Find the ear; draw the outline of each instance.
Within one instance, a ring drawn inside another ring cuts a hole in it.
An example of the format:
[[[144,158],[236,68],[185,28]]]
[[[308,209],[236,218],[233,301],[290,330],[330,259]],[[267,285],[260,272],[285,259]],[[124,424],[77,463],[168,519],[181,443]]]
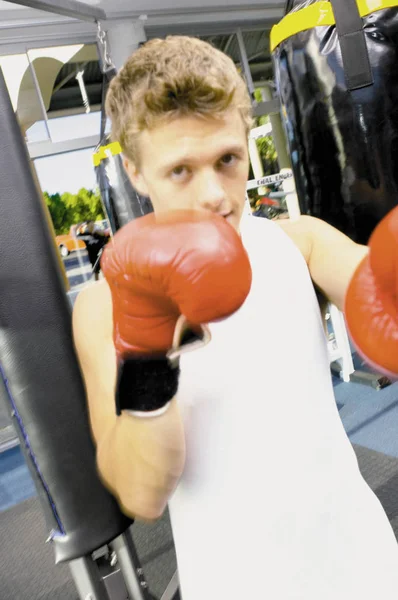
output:
[[[131,161],[127,158],[124,158],[123,165],[126,171],[133,186],[141,196],[149,197],[149,192],[144,178],[141,172],[139,171],[137,166]]]

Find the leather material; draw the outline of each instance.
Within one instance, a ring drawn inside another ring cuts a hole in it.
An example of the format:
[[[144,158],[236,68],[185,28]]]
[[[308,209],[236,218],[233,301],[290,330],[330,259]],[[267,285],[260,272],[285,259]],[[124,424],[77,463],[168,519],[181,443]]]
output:
[[[251,269],[247,254],[237,233],[223,217],[192,210],[177,210],[157,215],[151,214],[130,223],[118,232],[102,254],[101,267],[112,294],[114,325],[114,342],[118,359],[124,359],[133,356],[167,352],[171,348],[178,318],[183,314],[191,325],[199,325],[224,318],[239,309],[250,291],[251,281]]]
[[[369,244],[370,252],[358,268],[351,281],[345,298],[345,315],[350,335],[360,353],[368,363],[391,378],[398,379],[398,216],[398,206],[381,221],[371,236]]]
[[[338,35],[335,26],[316,27],[292,36],[280,44],[274,52],[274,65],[301,210],[305,214],[311,214],[330,223],[360,243],[366,243],[377,224],[398,202],[398,79],[397,74],[398,40],[398,7],[376,11],[362,19],[367,48],[374,80],[373,85],[350,92],[347,88]]]
[[[91,437],[83,383],[73,345],[70,310],[55,245],[48,221],[48,214],[36,187],[25,145],[8,95],[3,77],[0,72],[0,255],[0,362],[17,429],[46,514],[48,530],[53,542],[57,562],[67,561],[88,554],[123,533],[131,522],[121,514],[116,502],[103,486],[97,474],[94,447]]]
[[[118,155],[110,155],[105,159],[103,159],[95,169],[97,180],[105,210],[113,233],[117,231],[131,220],[138,218],[152,212],[153,208],[149,198],[141,197],[133,187],[124,168],[122,157],[119,153]],[[96,150],[97,153],[101,146],[107,146],[110,142],[110,136],[105,136]]]

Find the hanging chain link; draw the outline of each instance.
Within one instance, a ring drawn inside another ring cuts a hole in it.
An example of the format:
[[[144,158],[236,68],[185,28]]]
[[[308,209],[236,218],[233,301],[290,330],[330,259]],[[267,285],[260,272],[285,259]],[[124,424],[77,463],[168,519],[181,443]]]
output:
[[[103,28],[99,20],[97,23],[97,36],[102,55],[103,60],[105,68],[113,68],[114,66],[109,50],[107,33]]]

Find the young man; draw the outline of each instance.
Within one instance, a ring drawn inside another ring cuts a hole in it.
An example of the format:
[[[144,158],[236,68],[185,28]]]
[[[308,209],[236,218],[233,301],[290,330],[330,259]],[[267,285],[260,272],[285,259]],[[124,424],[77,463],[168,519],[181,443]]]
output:
[[[100,255],[102,251],[109,239],[109,235],[97,230],[96,230],[94,221],[90,221],[83,224],[78,230],[77,237],[85,242],[86,247],[90,262],[92,266],[94,277],[97,282],[99,278],[100,268]]]
[[[178,391],[162,410],[145,415],[127,409],[116,415],[117,363],[121,331],[150,330],[155,316],[148,311],[148,287],[132,302],[118,296],[130,273],[118,283],[103,281],[81,293],[74,310],[74,334],[86,387],[100,474],[127,513],[146,520],[158,519],[169,502],[179,568],[183,600],[210,600],[252,598],[312,600],[395,599],[398,588],[398,547],[382,506],[361,477],[354,453],[340,420],[333,394],[325,337],[312,281],[341,309],[350,280],[367,251],[325,223],[309,217],[282,226],[266,220],[243,216],[249,162],[247,141],[251,120],[251,104],[246,88],[230,59],[201,40],[181,37],[150,41],[131,57],[111,86],[106,104],[115,137],[124,147],[126,169],[138,193],[150,196],[157,216],[186,208],[224,218],[239,234],[250,258],[252,273],[251,291],[240,309],[226,319],[210,325],[211,343],[181,358]],[[151,246],[150,260],[160,264],[169,250],[169,241],[178,246],[178,235],[171,235]],[[148,268],[140,285],[150,286],[159,273]],[[265,311],[279,315],[276,320],[256,318]],[[196,253],[209,250],[205,238]],[[253,356],[264,366],[253,371]]]

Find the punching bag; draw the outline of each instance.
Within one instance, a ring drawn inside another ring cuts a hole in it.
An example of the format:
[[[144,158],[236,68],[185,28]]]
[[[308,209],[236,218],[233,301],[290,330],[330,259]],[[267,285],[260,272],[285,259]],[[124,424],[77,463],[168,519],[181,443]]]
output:
[[[294,8],[271,31],[271,45],[277,84],[297,188],[301,211],[323,219],[339,229],[359,243],[366,243],[377,224],[398,202],[398,1],[384,0],[309,0]]]
[[[139,195],[133,187],[123,165],[122,156],[122,150],[120,144],[116,142],[111,143],[109,137],[105,136],[97,148],[93,158],[97,181],[105,211],[109,221],[112,233],[114,233],[131,220],[152,212],[153,208],[149,199]]]

